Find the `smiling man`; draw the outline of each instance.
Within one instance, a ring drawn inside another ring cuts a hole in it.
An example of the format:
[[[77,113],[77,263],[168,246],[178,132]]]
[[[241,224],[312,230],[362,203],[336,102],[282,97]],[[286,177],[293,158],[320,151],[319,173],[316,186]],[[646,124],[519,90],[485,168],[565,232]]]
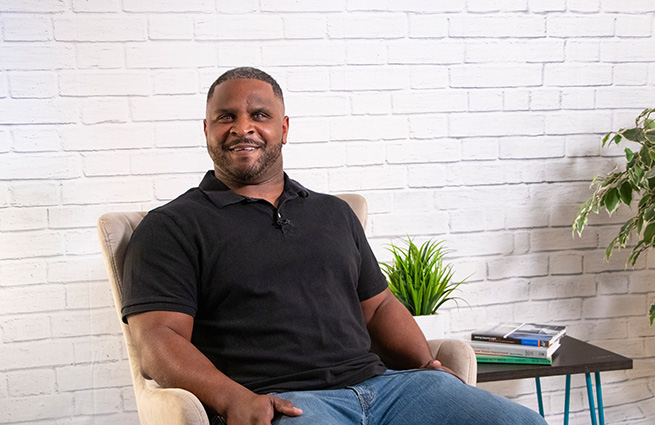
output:
[[[256,68],[236,68],[220,76],[209,90],[204,128],[208,151],[215,165],[199,185],[169,203],[150,212],[135,231],[126,255],[123,292],[123,319],[129,324],[143,367],[142,373],[162,385],[184,388],[194,393],[206,406],[212,424],[244,425],[248,424],[353,425],[362,423],[403,425],[444,424],[544,424],[543,419],[533,411],[462,383],[431,356],[428,344],[407,310],[391,294],[358,220],[346,203],[335,197],[310,191],[284,174],[282,154],[289,130],[282,91],[273,78]]]

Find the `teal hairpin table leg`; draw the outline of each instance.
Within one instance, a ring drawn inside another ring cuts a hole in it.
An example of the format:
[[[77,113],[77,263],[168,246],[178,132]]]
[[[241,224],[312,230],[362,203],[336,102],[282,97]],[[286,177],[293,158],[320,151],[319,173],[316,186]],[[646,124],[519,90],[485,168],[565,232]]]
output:
[[[596,415],[594,401],[593,391],[592,387],[591,376],[589,372],[585,373],[588,398],[592,425],[598,425]]]
[[[604,411],[602,395],[600,375],[600,372],[595,372],[596,389],[598,405],[598,413],[599,421],[600,425],[604,425],[605,424],[604,419]]]
[[[564,425],[568,425],[569,421],[570,399],[570,397],[571,375],[569,373],[566,377],[565,399],[564,416]]]
[[[535,377],[536,385],[538,400],[539,412],[542,417],[545,417],[543,404],[541,386],[540,379],[539,377]]]

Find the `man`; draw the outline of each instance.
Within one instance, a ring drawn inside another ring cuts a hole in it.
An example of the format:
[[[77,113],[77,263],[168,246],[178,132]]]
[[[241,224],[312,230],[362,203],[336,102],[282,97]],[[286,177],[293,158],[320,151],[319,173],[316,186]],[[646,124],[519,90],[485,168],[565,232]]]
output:
[[[370,424],[503,423],[543,423],[540,417],[530,410],[461,383],[432,358],[427,342],[406,309],[390,293],[356,216],[341,199],[309,191],[285,175],[281,151],[287,140],[290,119],[285,115],[282,90],[268,74],[252,68],[237,68],[222,75],[209,89],[204,127],[208,151],[215,165],[199,185],[172,202],[149,213],[135,232],[126,255],[122,314],[129,325],[142,362],[143,374],[164,386],[182,387],[194,393],[206,406],[213,423],[243,424]]]

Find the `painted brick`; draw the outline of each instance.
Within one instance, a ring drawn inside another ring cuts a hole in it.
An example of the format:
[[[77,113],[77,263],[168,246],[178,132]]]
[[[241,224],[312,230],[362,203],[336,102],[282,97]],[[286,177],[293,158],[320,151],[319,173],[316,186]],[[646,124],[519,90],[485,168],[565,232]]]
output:
[[[517,183],[522,181],[521,172],[521,168],[511,163],[494,161],[495,162],[465,162],[454,164],[450,164],[446,172],[446,185],[457,186],[463,185],[467,186],[490,185],[508,183]]]
[[[531,279],[530,290],[530,298],[540,300],[552,300],[581,297],[592,297],[596,295],[596,286],[594,276],[586,276],[574,276],[540,277]],[[551,254],[551,262],[553,257]]]
[[[448,17],[444,15],[428,14],[409,14],[409,36],[412,38],[440,38],[447,37],[448,33]]]
[[[118,389],[105,389],[101,390],[81,391],[75,393],[75,415],[97,415],[120,412],[122,407],[121,391]]]
[[[62,198],[65,204],[94,204],[106,202],[137,202],[150,200],[152,196],[152,187],[149,180],[137,179],[94,178],[92,179],[84,179],[67,182],[62,188]]]
[[[209,15],[208,17],[196,19],[195,24],[195,37],[200,40],[256,40],[279,39],[283,38],[284,33],[282,17],[275,15],[250,14],[246,15],[216,16]]]
[[[91,2],[87,0],[72,0],[72,7],[73,11],[78,12],[116,12],[120,10],[120,0],[105,0],[101,2]]]
[[[504,230],[504,212],[500,210],[468,210],[462,212],[458,211],[449,213],[450,231],[456,233],[463,232],[468,233],[489,230]],[[486,269],[485,272],[481,277],[486,276]]]
[[[327,19],[325,15],[307,14],[295,14],[283,17],[284,35],[286,39],[319,39],[324,38],[327,32]]]
[[[489,113],[454,114],[450,116],[449,123],[449,135],[454,137],[471,136],[496,136],[519,135],[541,135],[544,131],[544,116],[532,113],[528,114],[522,113],[497,113],[493,112]]]
[[[262,61],[262,55],[261,42],[257,41],[244,41],[242,42],[221,42],[217,48],[218,56],[217,62],[226,67],[251,66],[257,66],[261,67]],[[209,82],[207,83],[206,88],[209,88],[210,85],[220,74],[213,71]]]
[[[591,87],[587,88],[566,88],[562,89],[561,100],[561,105],[563,109],[576,109],[580,110],[587,109],[593,109],[595,106],[595,88]]]
[[[645,39],[601,40],[600,53],[601,61],[606,62],[644,62],[652,60],[651,52],[655,49],[655,38]]]
[[[66,6],[65,2],[55,2],[44,0],[27,0],[19,2],[16,2],[12,0],[0,0],[0,9],[4,12],[37,12],[41,13],[56,12],[61,12],[65,10]]]
[[[261,0],[261,10],[268,12],[336,12],[340,12],[344,10],[346,5],[346,0],[337,0],[328,3],[318,2],[306,2],[295,0]]]
[[[565,139],[561,137],[550,137],[541,136],[537,137],[523,137],[501,138],[499,141],[499,157],[502,159],[525,159],[548,158],[560,158],[564,156],[565,152]]]
[[[44,206],[57,204],[61,201],[60,188],[60,183],[38,181],[33,182],[14,182],[8,187],[11,193],[12,205],[17,206]]]
[[[54,31],[54,36],[57,41],[88,41],[95,42],[99,41],[103,42],[126,41],[145,41],[147,38],[147,20],[144,16],[134,15],[110,15],[112,14],[84,15],[81,14],[69,17],[53,17]]]
[[[414,165],[408,169],[408,183],[409,187],[414,188],[437,187],[441,187],[446,186],[446,176],[445,174],[447,170],[445,164],[427,164],[425,165]]]
[[[410,87],[413,89],[425,89],[446,88],[449,84],[449,75],[447,67],[443,66],[435,66],[429,65],[423,66],[417,65],[410,68]]]
[[[175,70],[158,71],[153,74],[153,89],[155,94],[193,94],[198,92],[199,83],[197,71],[191,70]]]
[[[41,179],[45,178],[60,179],[65,179],[74,178],[80,176],[80,161],[78,156],[74,154],[22,154],[19,161],[17,155],[8,155],[0,156],[0,169],[3,169],[2,179]]]
[[[123,10],[129,12],[198,12],[205,13],[214,10],[215,6],[213,0],[191,0],[183,2],[179,2],[174,0],[123,0]]]
[[[615,273],[610,274],[601,274],[596,276],[598,295],[625,294],[628,292],[628,276]]]
[[[493,160],[498,159],[499,155],[498,139],[494,138],[478,138],[474,139],[468,139],[462,140],[462,160]]]
[[[322,41],[306,40],[298,40],[291,43],[285,43],[283,44],[275,43],[267,45],[262,51],[262,61],[265,66],[309,66],[332,65],[341,65],[345,63],[345,51],[337,44]]]
[[[563,249],[582,248],[595,248],[598,246],[597,235],[590,227],[581,237],[572,238],[571,228],[563,228],[561,229],[554,229],[534,230],[531,234],[531,247],[534,252],[547,251],[555,251]]]
[[[503,109],[506,111],[525,111],[529,110],[530,98],[530,92],[526,89],[507,89],[503,91]]]
[[[60,94],[64,96],[91,96],[112,95],[116,96],[121,95],[148,95],[152,92],[149,75],[141,72],[122,72],[114,71],[110,72],[102,71],[94,72],[61,72],[59,80]]]
[[[86,229],[82,230],[68,231],[65,236],[65,254],[70,255],[100,254],[100,247],[96,239],[97,233],[97,229]]]
[[[653,21],[652,16],[626,15],[619,15],[616,19],[616,35],[620,37],[650,37],[652,34],[652,23]]]
[[[407,133],[408,125],[407,119],[401,116],[391,117],[383,117],[370,116],[366,117],[336,117],[330,120],[330,134],[331,140],[378,140],[383,139],[388,140],[399,139],[403,139]]]
[[[190,44],[186,42],[174,41],[153,41],[146,43],[126,43],[125,48],[126,66],[129,68],[144,68],[148,69],[165,68],[182,68],[215,66],[217,62],[216,56],[207,51],[206,47],[201,44]]]
[[[418,139],[430,139],[443,137],[448,134],[448,118],[443,114],[428,115],[420,114],[422,115],[410,116],[409,123],[410,137]]]
[[[546,110],[556,110],[561,109],[561,91],[557,89],[537,89],[530,92],[530,109],[535,111]]]
[[[603,11],[608,12],[623,12],[628,13],[651,12],[655,11],[653,3],[647,0],[634,0],[629,2],[625,2],[620,0],[603,0],[602,5]]]
[[[600,0],[569,0],[568,3],[569,10],[573,12],[580,12],[585,13],[598,12],[600,8]]]
[[[100,124],[91,126],[69,126],[61,129],[60,132],[64,149],[68,151],[84,151],[145,148],[154,146],[154,128],[152,124]]]
[[[525,87],[542,85],[542,69],[541,65],[517,65],[513,66],[501,65],[483,65],[478,66],[455,66],[450,68],[450,83],[451,87],[475,88],[494,87],[509,87],[520,86]]]
[[[364,13],[355,12],[347,14],[333,14],[328,16],[327,33],[330,38],[382,39],[387,38],[401,38],[406,36],[408,31],[407,16],[402,13],[389,13],[385,12],[371,13]]]
[[[529,10],[537,13],[552,12],[562,12],[566,10],[566,0],[529,0]]]
[[[320,94],[310,93],[291,93],[286,96],[286,113],[291,116],[300,117],[333,116],[342,116],[347,114],[350,110],[350,100],[346,94],[336,94],[324,93]]]
[[[612,82],[612,66],[608,64],[602,64],[592,65],[588,64],[580,65],[558,64],[546,64],[545,71],[544,83],[549,86],[597,86],[610,85]]]
[[[655,88],[649,88],[645,89],[639,88],[609,88],[605,89],[597,89],[596,104],[598,108],[637,108],[641,109],[643,104],[644,109],[655,96]]]
[[[9,317],[2,321],[2,328],[4,332],[4,342],[18,342],[45,339],[52,337],[50,317],[42,315],[29,315],[31,316]]]
[[[167,14],[165,15],[154,15],[148,16],[148,38],[152,40],[189,40],[193,39],[195,32],[194,17],[183,15],[175,15]]]
[[[600,60],[600,41],[595,39],[567,39],[565,47],[565,57],[567,61],[582,62],[596,62]]]
[[[204,95],[160,95],[144,98],[130,98],[130,104],[131,112],[133,121],[158,121],[181,120],[198,120],[205,117],[205,107],[206,101]]]
[[[407,0],[400,3],[396,2],[389,2],[387,9],[394,11],[412,11],[418,13],[456,12],[460,12],[465,9],[464,0],[454,0],[447,2],[434,2],[430,0]]]
[[[124,67],[125,63],[124,53],[124,49],[122,45],[115,43],[99,43],[78,43],[75,47],[75,52],[77,67],[83,69],[91,68],[104,69],[115,69]]]
[[[503,94],[502,90],[492,89],[481,89],[467,92],[468,102],[468,111],[473,112],[501,111],[503,107]]]
[[[49,369],[38,369],[34,370],[25,370],[14,372],[7,373],[9,392],[10,397],[20,397],[43,394],[54,393],[56,386],[55,374],[53,370]]]
[[[0,399],[0,409],[4,412],[3,415],[6,419],[12,422],[27,421],[33,423],[37,419],[43,419],[63,417],[73,414],[73,398],[72,394],[54,394],[52,395],[43,395],[28,397],[12,397],[4,399]]]
[[[646,308],[646,300],[643,296],[635,295],[614,295],[610,296],[600,296],[583,300],[583,317],[588,318],[605,318],[641,315]]]
[[[118,123],[124,123],[129,121],[129,108],[128,99],[117,97],[94,97],[90,98],[84,98],[80,100],[81,110],[81,117],[82,123],[87,124]]]
[[[312,117],[310,118],[290,118],[289,143],[299,142],[325,142],[330,140],[330,123],[326,120]]]
[[[106,282],[91,283],[85,282],[76,284],[69,283],[66,287],[67,302],[67,306],[74,308],[85,308],[92,309],[104,307],[114,307],[112,295],[109,286]],[[117,326],[118,333],[121,330]],[[119,343],[116,347],[120,347]]]
[[[24,99],[0,100],[0,124],[64,124],[76,122],[79,116],[78,106],[76,102],[71,99],[64,99],[56,98],[54,99]]]
[[[387,93],[371,92],[365,93],[356,93],[351,96],[351,106],[353,115],[387,115],[391,114],[392,108],[392,103],[391,94]]]
[[[0,282],[0,286],[17,286],[46,283],[46,277],[47,267],[45,261],[42,259],[28,260],[23,259],[19,260],[0,261],[0,274],[3,278]]]
[[[449,35],[452,37],[514,37],[520,38],[525,37],[543,37],[546,33],[546,21],[544,17],[538,16],[496,16],[492,17],[488,16],[468,16],[457,15],[450,17],[450,24]]]
[[[445,234],[448,230],[448,215],[443,212],[432,211],[428,212],[400,213],[383,215],[376,215],[370,219],[371,222],[372,234],[376,236],[400,236],[422,234]]]
[[[154,188],[155,198],[159,200],[171,200],[177,197],[193,187],[197,187],[199,184],[204,174],[202,175],[186,174],[173,177],[158,177],[154,183]]]
[[[614,35],[614,17],[610,15],[604,16],[585,15],[579,16],[549,16],[547,20],[546,28],[548,37],[609,37]]]
[[[100,314],[96,312],[88,312],[68,312],[65,316],[59,315],[53,315],[52,319],[53,332],[53,336],[57,338],[72,337],[79,336],[109,334],[114,333],[117,329],[117,320],[115,314]]]
[[[506,309],[508,304],[528,300],[528,287],[526,279],[511,279],[493,282],[485,282],[483,286],[478,285],[475,290],[472,290],[467,293],[467,300],[471,305],[478,306],[486,306],[500,303],[504,304]]]
[[[48,126],[39,125],[35,126],[14,126],[11,133],[13,137],[12,150],[15,152],[28,152],[32,153],[41,152],[53,152],[61,149],[61,139],[55,126]]]
[[[362,65],[383,64],[387,62],[387,45],[385,41],[381,40],[350,40],[346,46],[346,63],[352,65]]]
[[[648,80],[648,64],[630,63],[632,64],[616,64],[613,68],[613,81],[614,85],[642,86],[647,84]]]
[[[583,270],[582,265],[582,255],[568,252],[569,253],[555,254],[550,256],[550,272],[554,275],[581,274]]]
[[[452,162],[461,160],[461,145],[459,141],[447,139],[436,139],[438,140],[420,141],[413,141],[391,142],[387,144],[387,162],[391,164],[400,164],[423,163],[428,162],[432,163],[447,162]]]
[[[591,112],[585,112],[569,111],[565,113],[550,114],[545,116],[545,133],[552,135],[579,134],[592,133],[601,133],[607,128],[607,124],[612,119],[609,113],[597,111]]]
[[[40,75],[36,73],[24,74],[13,73],[9,75],[8,81],[9,93],[12,98],[52,98],[56,92],[56,87],[54,77],[51,73],[41,73]]]
[[[0,302],[1,309],[5,314],[39,312],[63,309],[65,306],[65,293],[63,287],[54,285],[42,286],[31,285],[28,287],[8,287],[3,290],[3,298]],[[19,242],[41,242],[47,246],[34,248],[32,251],[38,255],[47,255],[48,244],[51,243],[43,238],[38,239],[23,236],[19,239],[17,238]],[[30,256],[23,253],[24,249],[20,249],[17,245],[12,247],[19,253],[13,257]],[[7,365],[14,365],[19,364],[16,362],[7,361]],[[0,240],[5,244],[4,237],[0,236]],[[1,258],[5,258],[4,251]],[[60,249],[55,252],[63,252]]]
[[[284,158],[285,166],[291,169],[325,167],[341,167],[346,161],[346,150],[342,149],[338,144],[330,143],[311,143],[309,144],[293,144],[284,148]]]
[[[344,169],[333,169],[328,172],[330,187],[331,192],[354,190],[358,191],[385,188],[401,188],[406,186],[406,176],[404,172],[404,167],[392,166],[387,168],[373,167],[359,167]]]
[[[467,42],[466,47],[466,63],[473,63],[498,62],[504,63],[511,62],[543,63],[546,62],[562,62],[564,59],[565,45],[565,41],[552,39],[538,40],[518,40],[514,39],[500,40],[495,40],[491,39],[482,41],[474,40]]]
[[[461,42],[455,42],[436,40],[403,40],[399,41],[390,41],[388,44],[388,60],[390,64],[454,64],[463,62],[465,53],[465,44]]]
[[[392,95],[392,99],[393,111],[400,114],[428,112],[459,112],[467,110],[467,97],[466,92],[457,90],[458,91],[446,90],[417,90],[406,92],[397,92]]]
[[[47,227],[47,208],[39,207],[34,208],[10,208],[0,209],[0,231],[38,230]]]
[[[52,39],[52,21],[48,16],[38,15],[3,15],[4,33],[4,41],[47,41]]]
[[[96,281],[105,280],[107,276],[104,261],[100,256],[95,255],[90,257],[79,256],[73,257],[69,257],[65,259],[56,259],[48,262],[48,282],[60,282],[65,283],[89,281]]]
[[[472,12],[523,12],[527,11],[527,4],[526,0],[507,0],[499,2],[490,3],[484,0],[469,0],[467,3],[467,11]]]
[[[404,67],[349,67],[349,68],[330,71],[330,88],[333,90],[345,90],[349,91],[370,90],[387,90],[402,89],[407,87],[408,77],[408,70]]]

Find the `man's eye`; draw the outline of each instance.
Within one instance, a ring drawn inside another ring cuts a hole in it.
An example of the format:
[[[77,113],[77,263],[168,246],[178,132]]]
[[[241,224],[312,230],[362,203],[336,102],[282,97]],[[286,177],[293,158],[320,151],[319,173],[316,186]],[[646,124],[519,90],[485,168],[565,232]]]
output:
[[[266,118],[266,115],[262,112],[258,112],[254,114],[253,113],[253,118],[258,119],[262,119]]]
[[[227,114],[223,115],[222,115],[217,118],[217,121],[222,122],[227,122],[231,121],[233,117],[231,115]]]

